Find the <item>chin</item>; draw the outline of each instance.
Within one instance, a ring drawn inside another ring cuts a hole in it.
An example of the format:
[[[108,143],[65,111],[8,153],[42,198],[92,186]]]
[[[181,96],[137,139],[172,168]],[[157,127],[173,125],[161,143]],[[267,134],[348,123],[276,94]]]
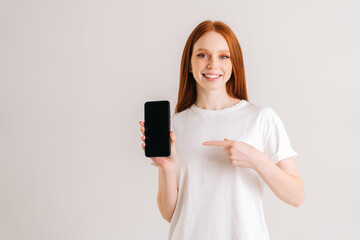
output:
[[[210,83],[212,84],[208,84],[205,86],[202,87],[207,90],[211,90],[224,89],[225,87],[225,85],[221,83],[222,84]]]

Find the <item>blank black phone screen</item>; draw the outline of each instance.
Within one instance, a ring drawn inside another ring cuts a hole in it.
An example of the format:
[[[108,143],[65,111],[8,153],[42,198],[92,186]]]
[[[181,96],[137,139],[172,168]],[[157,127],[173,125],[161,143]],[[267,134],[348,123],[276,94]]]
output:
[[[145,130],[144,134],[145,136],[145,153],[146,157],[166,156],[170,156],[171,152],[170,126],[170,105],[169,101],[165,100],[163,101],[148,101],[144,103],[144,108],[145,122],[144,120]]]

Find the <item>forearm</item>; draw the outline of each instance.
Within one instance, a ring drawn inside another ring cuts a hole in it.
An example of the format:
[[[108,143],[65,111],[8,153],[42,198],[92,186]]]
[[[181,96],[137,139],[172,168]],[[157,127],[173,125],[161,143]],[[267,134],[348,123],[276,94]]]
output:
[[[157,199],[158,206],[162,216],[165,219],[169,222],[171,222],[172,216],[174,212],[177,200],[178,194],[176,178],[176,170],[170,171],[166,171],[159,167],[159,190],[158,194]]]
[[[301,179],[295,176],[291,175],[279,168],[267,155],[263,155],[259,158],[259,162],[255,169],[273,192],[277,196],[282,200],[296,207],[300,206],[300,205],[304,199],[304,190],[303,183]]]

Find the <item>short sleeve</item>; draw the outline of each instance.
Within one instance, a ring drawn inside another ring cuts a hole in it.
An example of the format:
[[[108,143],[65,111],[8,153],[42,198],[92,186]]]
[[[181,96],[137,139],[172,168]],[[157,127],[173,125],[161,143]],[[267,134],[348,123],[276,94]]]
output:
[[[291,157],[296,157],[298,154],[294,150],[291,145],[290,140],[282,121],[276,113],[272,109],[268,108],[267,115],[268,113],[267,119],[268,119],[267,123],[269,128],[265,137],[265,144],[264,153],[271,158],[271,159],[275,164],[284,159]]]

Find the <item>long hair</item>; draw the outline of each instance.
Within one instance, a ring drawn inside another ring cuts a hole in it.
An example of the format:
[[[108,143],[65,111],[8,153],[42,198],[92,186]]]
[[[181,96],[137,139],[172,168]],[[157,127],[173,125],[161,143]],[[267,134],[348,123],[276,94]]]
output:
[[[180,76],[178,98],[177,104],[175,110],[175,114],[185,110],[195,103],[197,97],[196,82],[192,74],[189,70],[193,48],[196,41],[204,34],[211,31],[214,31],[222,35],[226,40],[229,47],[231,58],[230,58],[232,65],[233,71],[230,78],[226,84],[226,90],[229,96],[248,101],[245,76],[244,66],[242,52],[240,45],[234,33],[228,25],[220,21],[214,21],[208,20],[199,24],[191,33],[185,45],[183,52],[180,69]]]

